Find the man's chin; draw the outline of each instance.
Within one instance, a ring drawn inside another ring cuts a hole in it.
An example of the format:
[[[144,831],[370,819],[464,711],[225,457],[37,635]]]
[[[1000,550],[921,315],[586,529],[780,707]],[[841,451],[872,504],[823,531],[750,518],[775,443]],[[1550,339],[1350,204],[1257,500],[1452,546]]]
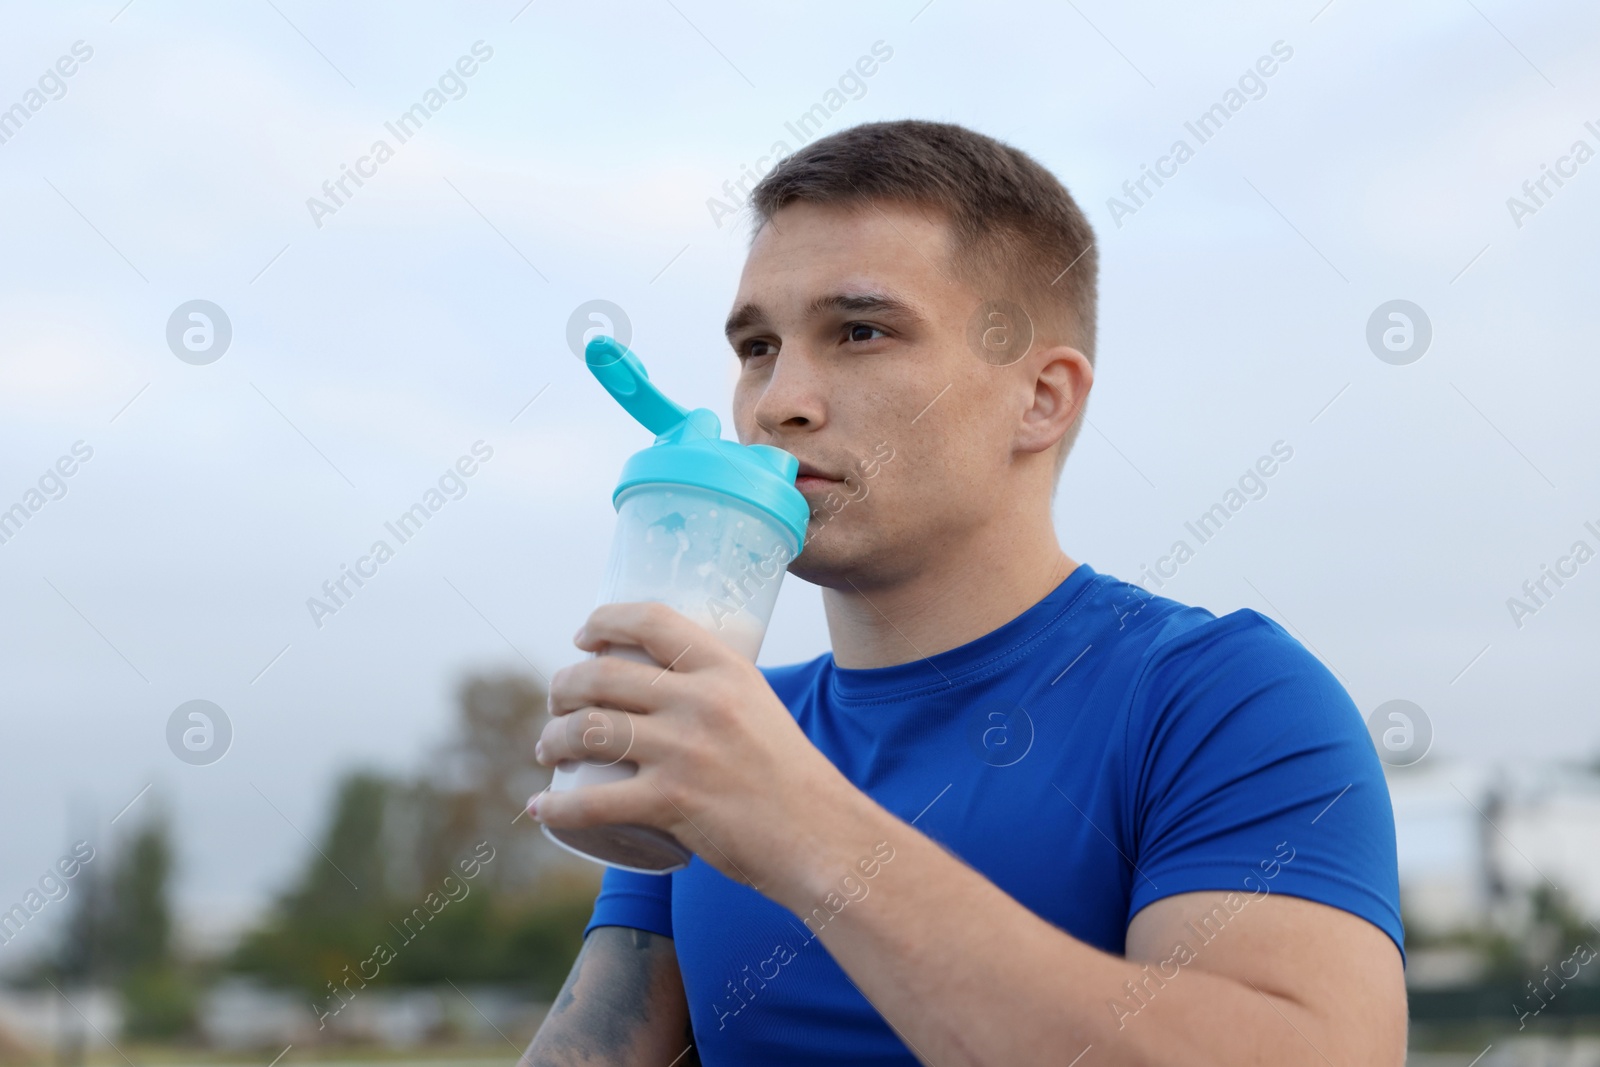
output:
[[[834,568],[830,566],[826,562],[807,557],[808,549],[802,551],[801,555],[787,566],[787,573],[791,576],[815,585],[829,585],[828,577],[834,573]]]
[[[787,569],[788,573],[813,585],[831,588],[851,589],[852,582],[859,583],[865,581],[865,573],[871,570],[862,552],[853,548],[837,536],[837,532],[824,527],[821,531],[816,531],[814,537],[808,534],[808,541],[797,558],[790,563]]]

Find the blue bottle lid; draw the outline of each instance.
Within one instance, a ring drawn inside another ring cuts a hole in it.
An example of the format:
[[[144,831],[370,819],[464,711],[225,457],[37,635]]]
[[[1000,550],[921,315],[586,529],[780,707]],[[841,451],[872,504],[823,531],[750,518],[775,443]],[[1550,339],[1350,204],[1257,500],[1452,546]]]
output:
[[[709,408],[686,409],[667,398],[652,382],[637,355],[611,337],[600,335],[587,342],[585,363],[604,387],[641,424],[657,436],[654,444],[628,458],[612,499],[617,507],[626,492],[643,485],[683,485],[718,491],[762,510],[792,535],[796,556],[803,546],[810,507],[794,484],[800,461],[782,448],[763,444],[744,445],[721,438],[720,420]]]

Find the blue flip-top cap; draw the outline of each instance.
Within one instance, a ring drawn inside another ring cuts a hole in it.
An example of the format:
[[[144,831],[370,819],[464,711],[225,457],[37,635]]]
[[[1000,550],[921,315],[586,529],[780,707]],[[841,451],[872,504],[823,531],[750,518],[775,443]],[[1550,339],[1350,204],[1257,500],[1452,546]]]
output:
[[[654,444],[628,458],[612,498],[615,506],[630,489],[645,485],[687,485],[721,492],[765,511],[794,537],[796,555],[803,546],[810,507],[794,484],[800,461],[783,449],[763,444],[744,445],[721,438],[720,419],[708,408],[687,409],[669,399],[653,384],[637,355],[611,337],[602,335],[589,340],[585,350],[586,365],[613,397],[657,438]]]

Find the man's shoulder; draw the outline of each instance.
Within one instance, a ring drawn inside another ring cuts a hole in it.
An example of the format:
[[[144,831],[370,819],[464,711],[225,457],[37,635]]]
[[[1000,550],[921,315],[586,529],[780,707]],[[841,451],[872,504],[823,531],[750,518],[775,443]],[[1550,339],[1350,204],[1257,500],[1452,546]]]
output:
[[[1158,594],[1106,572],[1090,571],[1089,580],[1061,599],[1022,640],[1024,652],[1068,638],[1102,653],[1124,673],[1149,674],[1151,665],[1181,660],[1215,664],[1218,657],[1300,656],[1315,664],[1302,645],[1272,620],[1252,609],[1242,608],[1220,617],[1206,609]],[[832,663],[832,652],[823,652],[808,660],[790,664],[758,666],[771,687],[786,700],[820,684]],[[1027,653],[1012,660],[1013,670],[1046,662]]]
[[[758,665],[758,669],[776,694],[787,703],[792,696],[815,684],[816,680],[831,654],[824,652],[809,660],[792,664],[780,665]]]
[[[1313,675],[1318,682],[1334,680],[1325,667],[1298,640],[1270,618],[1250,608],[1240,608],[1221,616],[1106,573],[1090,570],[1087,581],[1052,595],[1053,603],[1037,605],[1035,624],[1008,652],[996,648],[984,662],[965,666],[975,677],[1008,678],[1041,670],[1054,678],[1062,673],[1061,654],[1084,652],[1096,677],[1113,679],[1159,705],[1178,691],[1222,676],[1234,681],[1285,675]],[[802,662],[758,667],[774,692],[790,707],[827,683],[833,653],[824,652]],[[1061,655],[1036,655],[1042,649],[1056,649]]]
[[[1304,772],[1314,763],[1348,783],[1353,775],[1378,772],[1360,712],[1339,676],[1311,649],[1272,618],[1246,607],[1218,616],[1203,609],[1180,605],[1151,623],[1126,692],[1131,761],[1150,772],[1145,760],[1173,758],[1169,770],[1191,772],[1208,763],[1225,776],[1235,775],[1253,758],[1305,756]],[[1187,756],[1200,752],[1210,755],[1197,764]]]
[[[1246,688],[1288,681],[1332,691],[1347,699],[1344,688],[1328,665],[1299,639],[1273,619],[1251,608],[1239,608],[1220,617],[1196,608],[1174,616],[1153,639],[1148,650],[1142,680],[1148,685],[1192,683],[1207,679],[1234,679]]]
[[[1127,683],[1128,710],[1135,736],[1148,736],[1179,719],[1190,729],[1206,730],[1223,719],[1234,720],[1235,728],[1274,732],[1281,729],[1316,730],[1314,723],[1339,735],[1361,732],[1351,720],[1354,705],[1342,682],[1318,655],[1272,618],[1250,608],[1239,608],[1220,615],[1106,576],[1098,596],[1114,613],[1105,630]]]
[[[1321,668],[1321,663],[1300,641],[1271,618],[1251,608],[1239,608],[1220,616],[1205,608],[1151,592],[1141,586],[1107,575],[1096,575],[1100,588],[1093,595],[1110,617],[1108,637],[1142,660],[1146,674],[1159,667],[1181,664],[1196,665],[1214,669],[1230,661],[1311,665]]]

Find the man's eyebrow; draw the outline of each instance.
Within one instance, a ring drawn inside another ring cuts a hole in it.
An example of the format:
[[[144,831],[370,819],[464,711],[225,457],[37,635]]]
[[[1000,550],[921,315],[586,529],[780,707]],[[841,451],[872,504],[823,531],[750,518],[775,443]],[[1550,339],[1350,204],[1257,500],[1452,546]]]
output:
[[[827,310],[851,312],[891,314],[917,320],[922,317],[910,304],[886,293],[878,292],[849,292],[827,294],[814,299],[805,306],[804,315],[808,318]],[[725,334],[730,340],[738,332],[753,325],[766,321],[766,313],[757,303],[747,302],[730,314],[725,326]]]

